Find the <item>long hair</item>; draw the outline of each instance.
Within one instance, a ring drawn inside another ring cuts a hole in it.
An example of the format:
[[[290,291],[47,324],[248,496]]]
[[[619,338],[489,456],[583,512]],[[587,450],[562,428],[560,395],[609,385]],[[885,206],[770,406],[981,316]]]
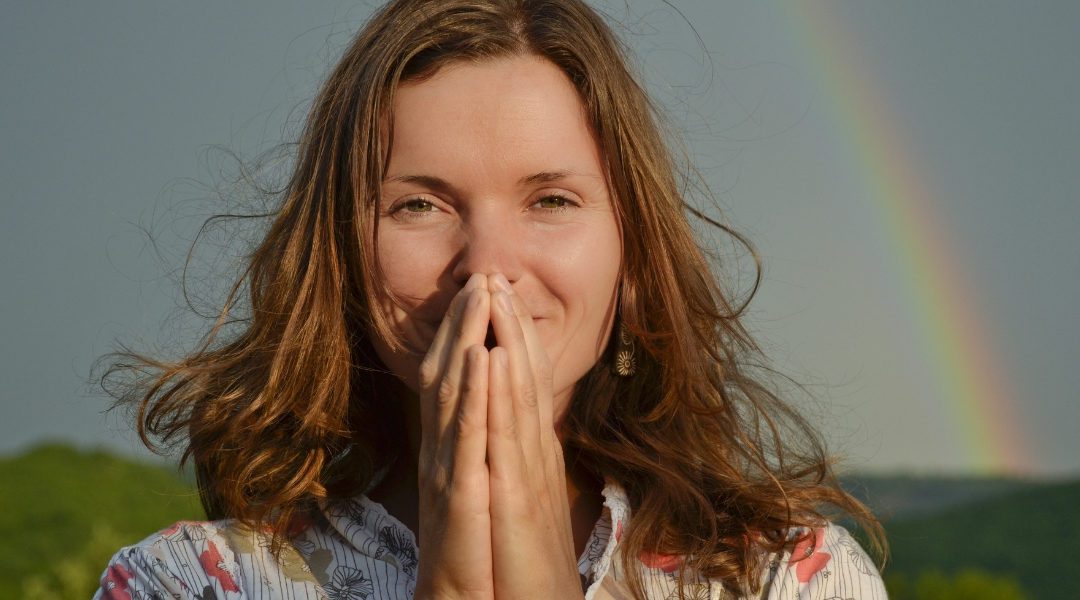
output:
[[[785,548],[791,528],[820,526],[835,508],[865,525],[877,541],[879,531],[871,513],[839,487],[818,436],[754,369],[764,359],[740,321],[745,306],[727,298],[690,226],[688,215],[707,218],[688,204],[679,191],[675,165],[658,126],[659,115],[628,68],[625,50],[599,15],[580,0],[394,0],[376,13],[347,49],[317,94],[298,145],[295,167],[267,233],[251,255],[214,325],[196,349],[179,361],[161,361],[129,351],[119,352],[106,376],[130,375],[116,395],[137,409],[138,434],[152,450],[181,444],[183,461],[194,462],[201,499],[209,516],[271,526],[278,549],[295,518],[321,500],[349,497],[364,490],[376,472],[401,456],[404,422],[397,401],[402,388],[375,357],[370,339],[397,340],[399,336],[378,307],[387,292],[381,284],[374,240],[378,234],[376,208],[390,149],[393,98],[399,83],[427,79],[450,62],[536,54],[561,68],[578,91],[601,151],[625,246],[617,311],[639,349],[635,377],[615,377],[607,355],[579,382],[563,432],[568,460],[619,482],[627,489],[634,517],[621,539],[623,565],[637,596],[645,596],[634,561],[642,551],[684,556],[683,570],[719,581],[732,590],[757,590],[767,554]],[[222,340],[225,324],[240,319],[242,332]],[[247,290],[247,314],[237,315]],[[744,243],[737,233],[711,222]]]

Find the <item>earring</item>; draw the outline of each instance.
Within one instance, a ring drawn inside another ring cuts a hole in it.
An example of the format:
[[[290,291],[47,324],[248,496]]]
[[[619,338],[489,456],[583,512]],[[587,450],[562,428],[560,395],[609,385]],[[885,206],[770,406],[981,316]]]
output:
[[[620,323],[619,328],[619,338],[618,347],[615,354],[614,369],[616,374],[622,377],[632,377],[636,372],[636,364],[635,349],[632,336],[629,330],[624,324]]]

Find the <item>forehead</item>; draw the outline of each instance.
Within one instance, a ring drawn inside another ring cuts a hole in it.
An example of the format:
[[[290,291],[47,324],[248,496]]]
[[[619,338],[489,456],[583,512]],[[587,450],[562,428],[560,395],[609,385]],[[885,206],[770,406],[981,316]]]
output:
[[[421,169],[463,179],[495,178],[515,176],[525,171],[565,170],[600,175],[602,171],[599,151],[578,92],[564,73],[551,62],[537,56],[514,56],[473,63],[459,62],[448,64],[427,80],[402,83],[394,98],[392,147],[388,176]]]

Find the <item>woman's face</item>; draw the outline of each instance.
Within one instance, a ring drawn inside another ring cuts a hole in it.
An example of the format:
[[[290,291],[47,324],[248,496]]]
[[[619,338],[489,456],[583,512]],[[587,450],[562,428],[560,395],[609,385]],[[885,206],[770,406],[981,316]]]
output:
[[[600,153],[590,130],[581,100],[568,78],[554,64],[531,55],[476,63],[451,63],[423,82],[401,84],[395,96],[392,149],[379,208],[378,250],[385,283],[399,302],[384,307],[414,352],[391,350],[384,342],[375,343],[380,358],[415,391],[418,386],[418,367],[452,299],[473,273],[503,274],[528,306],[553,369],[556,419],[564,414],[575,383],[596,363],[611,332],[621,260],[621,236],[604,175]]]

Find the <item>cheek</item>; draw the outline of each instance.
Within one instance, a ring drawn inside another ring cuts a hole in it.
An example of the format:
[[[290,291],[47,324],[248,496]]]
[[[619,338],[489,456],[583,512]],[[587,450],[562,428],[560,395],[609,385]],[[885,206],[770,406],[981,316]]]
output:
[[[386,340],[372,340],[376,353],[389,370],[400,377],[414,391],[419,390],[417,377],[420,360],[430,344],[435,332],[449,302],[440,291],[439,279],[447,269],[446,251],[434,240],[402,235],[397,232],[385,235],[380,232],[378,251],[383,279],[381,284],[385,290],[380,308],[402,339],[405,348],[392,350]]]
[[[564,248],[574,248],[572,252],[565,253],[560,267],[565,274],[562,286],[570,303],[578,306],[585,324],[594,325],[605,321],[605,315],[612,309],[621,263],[621,243],[618,231],[613,223],[606,227],[590,229],[589,235],[581,236],[576,244],[565,243]]]
[[[403,235],[396,232],[381,236],[378,244],[379,259],[386,288],[400,305],[389,304],[386,308],[396,323],[401,324],[403,320],[416,319],[427,321],[438,321],[445,311],[445,303],[439,300],[440,279],[448,272],[449,262],[445,241],[433,237]]]
[[[612,223],[610,228],[596,229],[572,243],[564,241],[562,248],[574,251],[561,253],[561,260],[555,262],[549,276],[566,312],[561,332],[551,331],[549,346],[556,369],[556,377],[563,380],[557,384],[565,386],[571,385],[593,367],[606,346],[615,312],[617,288],[621,261],[621,244],[617,229]]]

